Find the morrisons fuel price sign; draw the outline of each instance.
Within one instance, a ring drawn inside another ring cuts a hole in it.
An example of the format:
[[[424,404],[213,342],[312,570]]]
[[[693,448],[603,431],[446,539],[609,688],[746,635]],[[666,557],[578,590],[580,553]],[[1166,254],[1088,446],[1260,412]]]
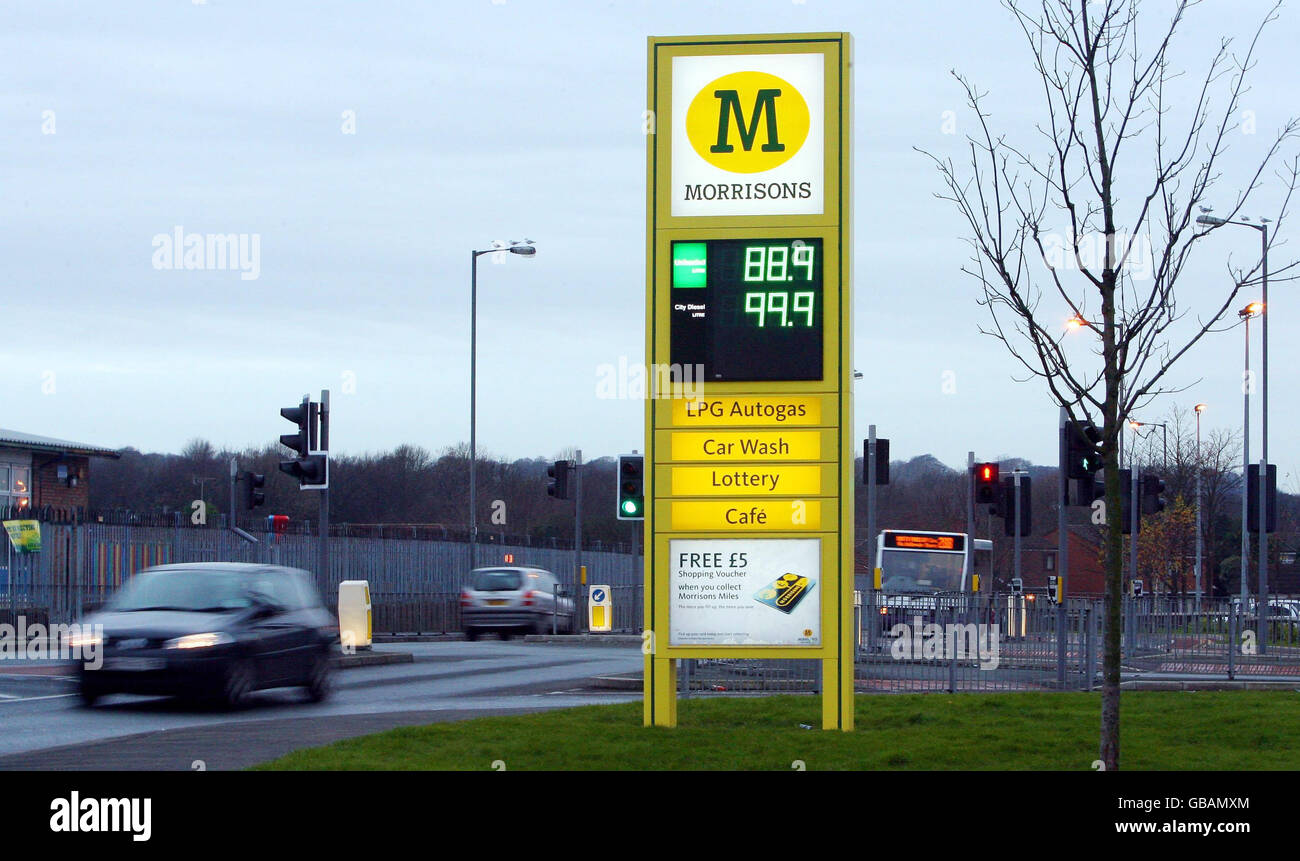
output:
[[[850,226],[851,39],[844,33],[762,36],[654,38],[649,41],[648,102],[654,133],[648,137],[647,286],[647,357],[680,385],[646,404],[646,627],[651,647],[646,659],[645,722],[670,726],[676,724],[675,659],[709,657],[815,658],[823,661],[823,727],[852,729],[852,404]]]

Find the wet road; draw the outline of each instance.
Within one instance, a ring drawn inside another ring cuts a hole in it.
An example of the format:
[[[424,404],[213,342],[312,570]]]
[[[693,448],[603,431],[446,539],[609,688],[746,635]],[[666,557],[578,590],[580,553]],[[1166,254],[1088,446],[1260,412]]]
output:
[[[336,673],[334,697],[322,704],[307,703],[298,690],[286,689],[258,693],[248,708],[233,713],[199,707],[164,698],[111,696],[92,709],[81,708],[71,677],[60,668],[20,663],[0,664],[0,769],[226,769],[247,767],[297,749],[399,726],[591,704],[636,701],[640,693],[592,689],[587,683],[593,676],[637,672],[643,664],[639,647],[583,646],[485,640],[476,642],[403,643],[376,649],[412,652],[414,663],[347,669]]]

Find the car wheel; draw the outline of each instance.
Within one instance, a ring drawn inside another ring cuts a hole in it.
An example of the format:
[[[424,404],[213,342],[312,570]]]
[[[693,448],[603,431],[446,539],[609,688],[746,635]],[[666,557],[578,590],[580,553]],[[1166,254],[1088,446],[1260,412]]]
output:
[[[310,702],[321,702],[327,699],[332,692],[333,684],[329,657],[325,654],[320,654],[313,662],[305,688]]]
[[[466,628],[464,632],[467,641],[476,641],[479,636],[479,632],[473,628]]]
[[[500,632],[500,636],[501,640],[505,641],[510,640],[513,636],[514,632],[507,628],[503,628]]]
[[[78,693],[81,705],[86,708],[93,708],[97,702],[103,695],[101,691],[83,681],[79,687]]]
[[[221,703],[228,708],[236,709],[245,705],[254,688],[254,680],[252,667],[247,660],[237,660],[230,665],[224,676],[220,698]]]

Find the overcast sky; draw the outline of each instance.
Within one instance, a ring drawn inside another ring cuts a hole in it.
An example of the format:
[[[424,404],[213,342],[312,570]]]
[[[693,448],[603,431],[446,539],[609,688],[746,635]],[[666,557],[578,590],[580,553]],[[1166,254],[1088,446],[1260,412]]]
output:
[[[1030,125],[1042,116],[1042,91],[1018,26],[994,0],[894,3],[757,0],[746,2],[569,2],[466,0],[434,3],[40,2],[0,6],[0,322],[0,426],[110,446],[176,452],[193,436],[224,446],[260,445],[291,429],[277,410],[325,387],[333,397],[332,448],[354,454],[413,442],[436,450],[468,439],[469,252],[498,240],[533,238],[538,256],[479,264],[479,439],[481,451],[511,457],[550,457],[574,445],[589,458],[643,448],[643,404],[595,397],[600,365],[643,361],[646,36],[848,30],[855,38],[854,216],[857,435],[873,421],[899,459],[929,452],[951,465],[1004,455],[1054,462],[1056,413],[1041,382],[1015,382],[1017,367],[999,343],[979,333],[978,285],[958,271],[968,254],[954,209],[933,197],[940,177],[915,147],[958,158],[972,119],[949,72],[957,68],[988,90],[994,125],[1041,152]],[[1293,54],[1300,35],[1300,4],[1266,31],[1243,110],[1252,111],[1258,134],[1234,133],[1219,194],[1223,210],[1280,123],[1300,111]],[[1171,406],[1209,402],[1204,428],[1240,428],[1243,331],[1238,327],[1202,342],[1177,368],[1171,382],[1191,389],[1159,400],[1145,412],[1154,421]],[[1300,320],[1294,285],[1273,290],[1271,453],[1291,491],[1300,463],[1294,390],[1300,343],[1282,335]],[[250,234],[261,242],[257,279],[237,272],[156,270],[155,235],[184,232]],[[1200,73],[1221,33],[1248,40],[1268,2],[1211,0],[1192,12],[1174,62]],[[1246,263],[1259,253],[1255,232],[1223,229],[1192,259],[1182,302],[1199,310],[1227,287],[1227,256]],[[1272,215],[1280,198],[1271,173],[1250,214]],[[956,112],[957,134],[944,134],[945,111]],[[1294,239],[1272,263],[1300,251]]]

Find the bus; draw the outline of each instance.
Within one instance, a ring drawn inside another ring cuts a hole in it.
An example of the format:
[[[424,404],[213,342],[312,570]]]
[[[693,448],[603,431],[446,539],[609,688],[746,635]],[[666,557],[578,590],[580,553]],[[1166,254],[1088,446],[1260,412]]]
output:
[[[880,574],[876,601],[877,611],[884,629],[888,630],[896,622],[910,621],[912,615],[918,614],[929,620],[942,597],[946,606],[951,606],[953,596],[968,596],[978,591],[976,576],[986,577],[990,574],[992,543],[989,539],[972,539],[964,533],[905,530],[884,530],[877,537],[875,568]]]
[[[957,533],[903,530],[883,530],[877,538],[875,567],[881,571],[880,590],[889,593],[933,595],[938,594],[963,594],[973,591],[974,574],[987,573],[988,563],[977,566],[977,558],[972,551],[992,552],[992,541],[985,539],[976,539],[972,543],[965,533]]]

